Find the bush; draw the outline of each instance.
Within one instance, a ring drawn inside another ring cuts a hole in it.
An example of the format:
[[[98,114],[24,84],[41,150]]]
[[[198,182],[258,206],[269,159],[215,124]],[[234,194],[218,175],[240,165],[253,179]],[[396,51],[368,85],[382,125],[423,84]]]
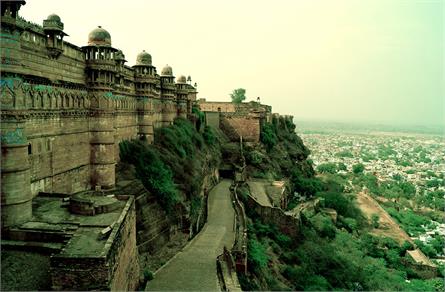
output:
[[[360,163],[353,165],[353,168],[352,169],[354,174],[358,174],[363,173],[364,169],[364,165]]]
[[[335,174],[337,171],[337,167],[336,163],[324,163],[317,166],[317,171],[320,173],[328,173]]]
[[[247,163],[252,165],[259,166],[260,166],[263,161],[263,156],[261,152],[254,150],[247,152],[246,159],[247,157]]]
[[[150,281],[154,279],[154,275],[153,274],[150,270],[146,269],[144,269],[143,273],[145,283],[146,282]]]
[[[278,140],[276,133],[275,133],[273,125],[269,123],[264,123],[261,129],[260,138],[261,142],[265,145],[268,151],[269,151],[277,144]]]
[[[371,223],[374,228],[378,228],[379,226],[379,221],[380,219],[378,215],[376,214],[372,214],[371,219]]]
[[[262,269],[266,267],[269,259],[266,253],[266,249],[264,245],[258,241],[252,238],[248,240],[248,253],[247,251],[248,256],[249,268],[251,268],[254,272],[258,272]]]
[[[216,144],[217,140],[217,138],[212,127],[208,126],[205,126],[203,133],[203,136],[204,140],[207,144],[212,146]]]
[[[317,196],[324,199],[324,207],[335,209],[339,215],[346,217],[353,218],[357,220],[362,220],[363,217],[361,212],[358,208],[353,202],[351,197],[346,197],[344,194],[335,192],[321,192],[317,194]]]

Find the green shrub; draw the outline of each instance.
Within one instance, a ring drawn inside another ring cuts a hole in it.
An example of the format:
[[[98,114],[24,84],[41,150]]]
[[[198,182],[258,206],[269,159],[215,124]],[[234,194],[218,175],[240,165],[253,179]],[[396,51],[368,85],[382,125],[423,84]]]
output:
[[[247,152],[246,159],[247,157],[247,163],[253,165],[255,165],[260,166],[263,161],[263,156],[261,152],[254,150]]]
[[[265,145],[269,152],[276,144],[277,144],[278,140],[276,133],[275,133],[273,125],[269,123],[264,123],[261,129],[260,138],[261,142]]]
[[[253,238],[248,240],[248,265],[254,272],[258,272],[262,269],[266,267],[269,259],[267,254],[266,251],[266,247],[261,243],[255,239],[254,240]]]
[[[333,192],[318,192],[317,196],[324,199],[324,203],[325,207],[335,209],[339,215],[346,217],[353,218],[357,220],[362,220],[363,216],[361,212],[352,200],[352,198],[345,195],[341,193]]]
[[[203,133],[203,136],[204,140],[207,144],[208,145],[212,145],[212,146],[216,144],[217,140],[216,134],[214,132],[213,128],[209,126],[205,126]]]
[[[364,169],[364,165],[360,163],[353,165],[352,169],[354,174],[358,174],[363,173]]]
[[[318,165],[317,168],[316,168],[319,173],[329,173],[333,174],[337,172],[337,164],[335,163],[325,163]]]
[[[376,214],[372,214],[371,219],[371,223],[374,228],[379,228],[379,223],[380,217]]]
[[[145,282],[150,281],[154,279],[154,275],[153,274],[150,270],[146,269],[145,268],[143,272],[144,280]]]

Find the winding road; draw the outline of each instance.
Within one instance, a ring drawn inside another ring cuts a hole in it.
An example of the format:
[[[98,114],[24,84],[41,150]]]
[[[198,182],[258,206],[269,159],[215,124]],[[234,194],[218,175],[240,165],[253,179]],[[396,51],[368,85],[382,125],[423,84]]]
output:
[[[207,222],[202,231],[180,252],[176,255],[164,266],[159,269],[155,274],[153,280],[148,282],[145,291],[182,291],[186,290],[203,291],[220,291],[217,277],[216,266],[216,257],[222,253],[224,245],[231,249],[235,239],[234,224],[234,211],[232,205],[229,188],[231,184],[231,180],[221,180],[222,181],[210,191],[208,201],[209,210]]]

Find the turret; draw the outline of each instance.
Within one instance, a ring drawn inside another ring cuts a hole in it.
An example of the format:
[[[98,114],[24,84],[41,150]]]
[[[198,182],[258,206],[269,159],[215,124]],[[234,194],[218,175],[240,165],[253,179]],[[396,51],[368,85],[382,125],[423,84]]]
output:
[[[135,73],[135,86],[138,99],[138,136],[142,139],[152,143],[153,139],[153,99],[159,95],[159,93],[156,89],[157,78],[156,69],[152,64],[152,56],[144,50],[137,56],[136,65],[133,66]]]
[[[192,105],[196,103],[198,91],[197,93],[197,83],[195,82],[193,87],[191,84],[192,82],[190,77],[189,75],[187,87],[188,88],[187,105],[187,114],[189,114],[189,116],[192,112]]]
[[[57,58],[63,51],[63,37],[68,34],[63,33],[64,25],[59,16],[55,14],[50,14],[47,19],[43,21],[43,28],[46,35],[47,36],[46,45],[48,51],[48,55],[52,58]]]
[[[25,131],[25,125],[26,117],[23,111],[23,105],[16,101],[24,98],[20,87],[21,79],[14,76],[21,68],[20,35],[23,29],[22,27],[16,24],[19,9],[21,5],[25,4],[25,1],[6,1],[2,0],[0,4],[1,8],[1,33],[0,38],[1,66],[2,76],[0,102],[2,111],[0,124],[1,150],[1,227],[2,231],[6,228],[19,225],[31,219],[32,215],[32,198],[31,189],[29,156],[30,146],[27,139]]]
[[[100,26],[89,33],[88,40],[88,45],[82,48],[85,54],[87,79],[91,103],[91,111],[92,115],[90,121],[91,141],[90,139],[91,151],[90,161],[91,163],[91,185],[95,188],[110,188],[114,187],[115,181],[115,154],[114,123],[115,101],[113,92],[113,88],[116,76],[116,62],[124,62],[116,49],[111,46],[111,35]],[[114,60],[117,55],[120,60]]]
[[[177,112],[177,116],[180,117],[187,118],[187,105],[188,91],[188,86],[186,78],[183,74],[181,76],[177,78],[176,89]]]
[[[82,48],[85,54],[85,57],[87,69],[87,83],[91,90],[97,90],[110,91],[115,80],[116,66],[115,55],[118,50],[111,46],[111,37],[108,31],[99,26],[89,33],[88,40],[88,45]]]
[[[172,67],[167,65],[162,69],[160,78],[161,82],[161,90],[162,112],[162,125],[165,126],[171,125],[173,121],[176,116],[176,88],[173,73]]]

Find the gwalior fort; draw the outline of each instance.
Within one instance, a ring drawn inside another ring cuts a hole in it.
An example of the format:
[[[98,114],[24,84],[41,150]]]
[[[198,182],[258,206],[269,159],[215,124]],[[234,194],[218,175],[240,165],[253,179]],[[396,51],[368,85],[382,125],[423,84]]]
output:
[[[58,290],[132,290],[140,288],[140,265],[137,252],[155,249],[164,243],[174,231],[166,224],[166,216],[138,206],[149,200],[141,183],[118,184],[116,167],[120,160],[119,145],[120,141],[136,139],[152,144],[156,129],[172,125],[176,118],[185,118],[195,124],[199,120],[193,108],[199,109],[205,116],[206,124],[223,130],[232,141],[239,141],[241,136],[247,142],[259,142],[261,122],[272,120],[271,107],[254,102],[235,105],[230,102],[208,102],[204,99],[197,100],[197,88],[185,74],[175,78],[172,67],[167,65],[159,72],[152,64],[152,56],[144,50],[138,55],[134,67],[127,66],[124,52],[113,46],[111,34],[100,26],[92,29],[81,47],[65,41],[64,21],[58,15],[50,14],[40,25],[29,22],[17,15],[25,1],[5,1],[1,0],[1,144],[2,152],[1,175],[1,212],[2,250],[14,250],[43,254],[49,261],[47,288]],[[146,230],[149,235],[138,235],[139,229]],[[218,180],[218,168],[211,176]],[[154,212],[144,219],[142,212]]]
[[[412,136],[378,134],[345,129],[337,131],[334,125],[306,129],[302,120],[297,129],[293,116],[274,113],[271,106],[260,102],[270,100],[302,119],[306,110],[339,115],[344,111],[334,98],[347,93],[352,75],[348,66],[341,67],[342,81],[322,63],[336,55],[342,63],[350,55],[337,55],[338,48],[354,48],[343,38],[329,34],[318,35],[313,19],[336,15],[328,4],[317,3],[307,17],[304,12],[312,6],[303,1],[263,3],[230,1],[215,6],[204,1],[171,4],[136,1],[130,13],[122,3],[91,1],[85,4],[51,0],[51,11],[45,12],[43,1],[0,0],[1,12],[0,50],[1,226],[0,291],[349,291],[444,291],[443,210],[438,207],[444,198],[443,138],[429,137],[421,144]],[[287,48],[264,61],[266,45],[278,43]],[[349,11],[354,18],[339,27],[351,27],[362,19]],[[300,24],[299,14],[310,19],[310,30]],[[353,57],[354,67],[368,68],[359,57]],[[167,60],[161,70],[153,65],[158,58]],[[341,87],[341,95],[330,90],[333,83]],[[296,18],[303,34],[290,22]],[[298,47],[287,46],[289,40],[298,42]],[[304,42],[304,33],[311,34],[310,41]],[[248,89],[234,87],[239,81]]]

